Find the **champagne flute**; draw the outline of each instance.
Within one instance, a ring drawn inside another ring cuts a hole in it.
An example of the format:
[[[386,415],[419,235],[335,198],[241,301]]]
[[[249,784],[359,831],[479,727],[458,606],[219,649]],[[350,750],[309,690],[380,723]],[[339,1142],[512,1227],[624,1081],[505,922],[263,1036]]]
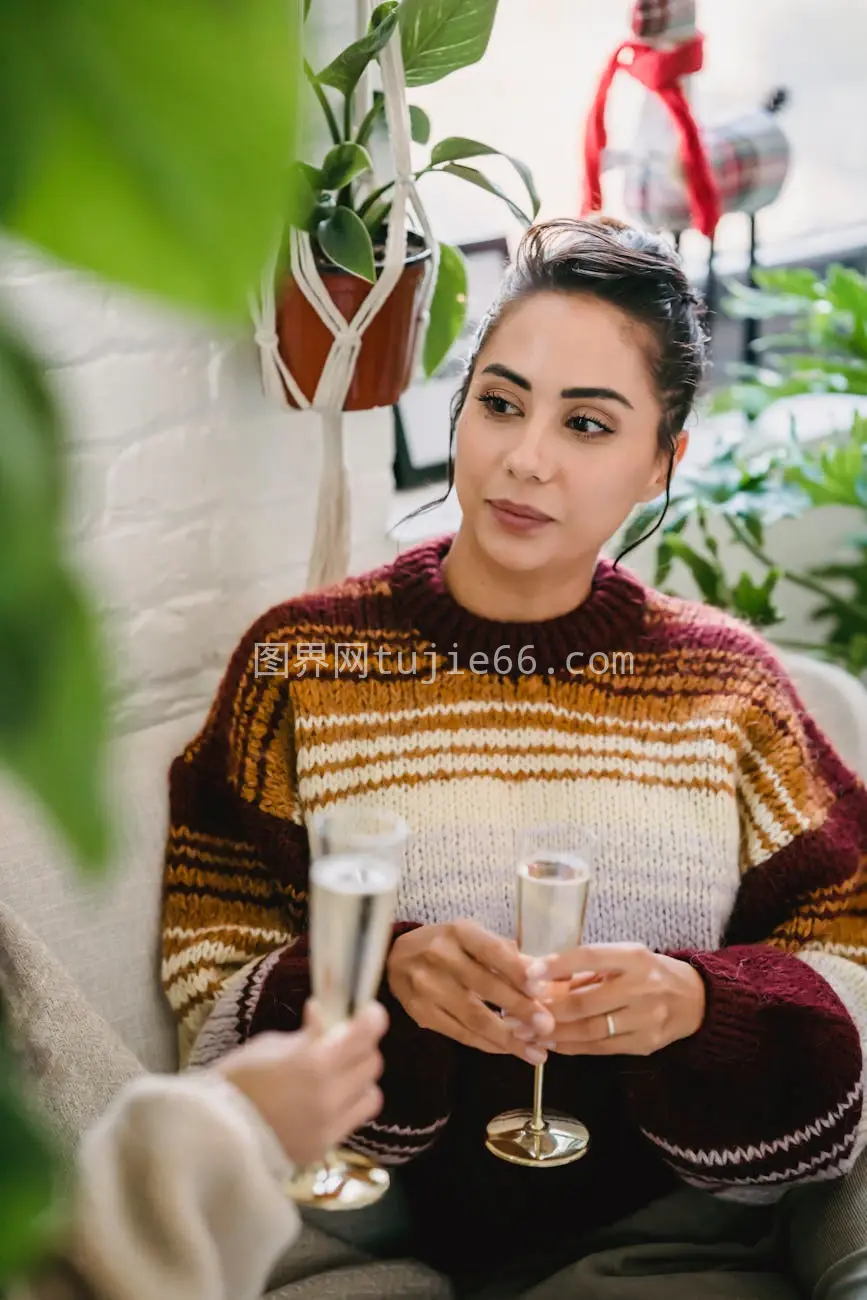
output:
[[[311,823],[310,924],[311,990],[318,1003],[326,1032],[334,1032],[375,996],[380,985],[392,929],[408,831],[407,823],[387,812],[334,808],[316,815]],[[359,1209],[378,1201],[390,1186],[387,1171],[363,1155],[347,1149],[330,1150],[322,1162],[297,1171],[288,1188],[297,1204],[328,1210]]]
[[[527,834],[522,840],[517,869],[517,939],[519,952],[536,958],[573,949],[581,942],[591,881],[591,867],[595,857],[595,842],[589,834],[566,826]],[[531,1167],[550,1168],[574,1162],[585,1154],[591,1137],[585,1125],[575,1117],[543,1111],[544,1064],[535,1066],[533,1106],[531,1110],[514,1110],[496,1116],[487,1126],[486,1149],[507,1162]]]

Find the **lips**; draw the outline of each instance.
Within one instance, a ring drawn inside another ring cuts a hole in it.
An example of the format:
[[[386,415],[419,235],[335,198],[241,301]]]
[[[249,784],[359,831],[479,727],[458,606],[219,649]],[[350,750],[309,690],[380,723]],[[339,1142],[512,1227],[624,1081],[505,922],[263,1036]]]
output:
[[[497,499],[490,501],[490,505],[498,510],[518,518],[530,520],[537,522],[550,522],[552,517],[529,506],[507,500]]]

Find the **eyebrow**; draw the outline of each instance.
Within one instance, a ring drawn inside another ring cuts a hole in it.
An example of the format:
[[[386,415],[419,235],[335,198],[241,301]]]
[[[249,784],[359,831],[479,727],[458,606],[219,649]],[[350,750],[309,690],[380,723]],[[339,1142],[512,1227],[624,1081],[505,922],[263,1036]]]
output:
[[[566,399],[585,398],[605,398],[619,402],[630,409],[634,409],[626,397],[618,391],[603,387],[571,387],[561,391],[561,397]],[[485,368],[482,373],[496,375],[509,381],[525,391],[532,391],[532,385],[527,379],[505,366],[498,363],[492,363]]]

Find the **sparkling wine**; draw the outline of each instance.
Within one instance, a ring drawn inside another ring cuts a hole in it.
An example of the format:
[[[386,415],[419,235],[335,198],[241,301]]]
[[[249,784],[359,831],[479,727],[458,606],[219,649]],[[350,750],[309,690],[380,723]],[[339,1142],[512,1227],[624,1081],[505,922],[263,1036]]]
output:
[[[312,988],[328,1027],[339,1024],[375,998],[380,985],[394,919],[400,871],[395,863],[371,854],[347,853],[320,857],[310,868],[310,945]]]
[[[589,866],[580,854],[564,851],[532,855],[519,863],[517,873],[518,948],[522,954],[540,957],[570,950],[581,942],[591,879]]]

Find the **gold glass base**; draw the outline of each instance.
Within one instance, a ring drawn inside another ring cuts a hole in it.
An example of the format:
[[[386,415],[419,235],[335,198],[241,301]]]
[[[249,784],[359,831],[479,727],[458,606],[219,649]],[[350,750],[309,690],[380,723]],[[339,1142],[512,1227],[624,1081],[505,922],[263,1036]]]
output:
[[[530,1167],[553,1168],[576,1161],[585,1155],[589,1144],[589,1132],[582,1122],[568,1116],[546,1113],[540,1128],[533,1128],[533,1110],[514,1110],[495,1117],[487,1126],[486,1148],[493,1154],[511,1163]]]
[[[377,1202],[389,1188],[390,1180],[387,1171],[361,1155],[349,1150],[341,1150],[330,1154],[327,1161],[298,1171],[287,1187],[294,1203],[329,1211],[359,1210]]]

